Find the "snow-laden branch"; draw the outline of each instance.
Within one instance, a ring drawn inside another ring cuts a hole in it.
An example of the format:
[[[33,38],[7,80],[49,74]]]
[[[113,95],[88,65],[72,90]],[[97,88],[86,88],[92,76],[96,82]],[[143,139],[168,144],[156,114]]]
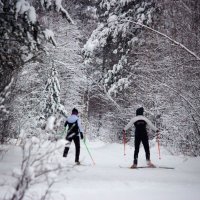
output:
[[[8,113],[8,111],[5,106],[4,104],[6,100],[10,94],[12,92],[10,92],[12,84],[13,84],[14,80],[14,78],[11,78],[11,79],[8,85],[6,86],[5,87],[3,91],[1,92],[0,93],[0,112],[7,113]]]
[[[170,86],[165,83],[163,83],[158,80],[157,81],[159,82],[164,86],[172,90],[173,91],[179,95],[177,96],[179,96],[185,101],[189,104],[189,105],[194,111],[197,115],[199,118],[200,116],[200,115],[196,108],[195,109],[195,105],[194,107],[193,105],[184,95],[180,94],[180,92],[175,89],[171,86]]]
[[[195,53],[182,44],[183,43],[178,42],[165,34],[150,27],[141,23],[129,20],[120,20],[123,21],[133,23],[133,24],[141,26],[153,32],[157,33],[157,34],[162,36],[166,38],[176,45],[180,47],[190,54],[190,55],[194,56],[197,60],[200,60],[200,57]]]
[[[46,39],[47,40],[51,42],[52,42],[52,43],[55,47],[57,44],[56,45],[56,40],[55,40],[53,31],[49,30],[50,29],[45,29],[43,32],[44,35]]]
[[[59,12],[59,10],[62,14],[70,23],[75,24],[73,20],[70,16],[66,9],[63,8],[62,4],[62,0],[55,0],[55,4],[57,12]]]
[[[47,183],[47,189],[44,188],[44,193],[40,199],[45,200],[47,196],[51,194],[51,188],[58,180],[57,178],[61,172],[68,170],[70,168],[62,162],[58,162],[57,158],[57,154],[60,154],[60,149],[64,146],[60,142],[55,144],[44,141],[38,138],[34,137],[30,140],[32,141],[22,138],[22,159],[20,168],[14,168],[12,175],[16,180],[14,187],[14,191],[11,195],[10,200],[22,200],[26,198],[29,194],[29,189],[39,183]]]
[[[61,12],[63,17],[65,17],[70,23],[75,24],[73,20],[66,9],[62,6],[62,0],[41,0],[41,3],[42,7],[48,10],[51,6],[55,7],[55,9],[57,12]],[[25,0],[20,0],[23,1]]]
[[[149,77],[145,76],[144,78],[150,79],[161,84],[163,86],[169,89],[175,93],[180,97],[186,102],[187,102],[187,103],[192,109],[196,114],[199,118],[200,116],[200,115],[198,111],[195,107],[184,95],[180,94],[180,92],[176,90],[176,89],[169,85],[165,83],[164,83],[158,79],[151,77],[153,76]]]
[[[107,98],[109,101],[113,103],[113,104],[117,109],[118,110],[121,112],[122,111],[120,106],[111,96],[108,91],[107,91],[105,86],[99,83],[97,83],[97,86],[101,89],[103,89],[104,95],[103,96]]]

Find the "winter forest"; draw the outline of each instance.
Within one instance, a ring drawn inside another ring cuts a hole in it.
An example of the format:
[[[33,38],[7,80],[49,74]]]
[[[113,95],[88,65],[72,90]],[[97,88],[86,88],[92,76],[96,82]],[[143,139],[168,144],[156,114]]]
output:
[[[144,115],[160,130],[160,146],[172,160],[171,156],[178,156],[194,159],[200,157],[200,10],[200,0],[50,0],[0,0],[0,149],[0,166],[9,157],[19,156],[18,160],[19,168],[12,166],[12,172],[8,178],[1,176],[0,187],[4,194],[0,199],[5,200],[50,199],[80,199],[80,197],[69,198],[59,193],[56,197],[50,189],[58,183],[55,178],[65,171],[66,177],[75,176],[74,166],[67,165],[66,160],[61,160],[65,135],[64,123],[74,107],[78,109],[86,140],[96,156],[100,154],[97,150],[97,146],[101,144],[109,144],[108,151],[117,151],[118,144],[122,151],[118,153],[123,155],[123,129],[135,114],[136,108],[143,106],[145,111]],[[126,149],[130,156],[129,163],[132,162],[134,142],[134,128],[126,131]],[[156,132],[148,129],[150,145],[154,149]],[[119,195],[109,197],[102,196],[102,200],[112,199],[121,200]],[[43,189],[37,186],[43,183],[47,186]],[[0,168],[4,172],[8,165]],[[35,188],[39,190],[34,198]],[[11,187],[9,194],[5,192]],[[123,198],[129,200],[132,196]],[[114,170],[111,174],[114,179]],[[91,199],[99,199],[92,196]]]

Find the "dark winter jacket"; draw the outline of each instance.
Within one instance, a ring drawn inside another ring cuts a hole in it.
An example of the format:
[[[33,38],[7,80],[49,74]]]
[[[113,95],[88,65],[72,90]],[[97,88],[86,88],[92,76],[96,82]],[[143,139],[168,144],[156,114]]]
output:
[[[145,117],[141,115],[139,115],[131,119],[129,123],[125,126],[124,130],[126,130],[130,128],[134,123],[135,127],[135,132],[136,134],[141,133],[147,133],[146,126],[147,124],[152,130],[157,131],[159,130],[152,124],[150,120],[149,120]]]
[[[67,137],[77,135],[80,133],[82,134],[83,132],[81,125],[81,121],[79,117],[76,115],[72,114],[71,116],[67,118],[67,121],[66,121],[64,126],[67,127],[68,127],[67,136]]]

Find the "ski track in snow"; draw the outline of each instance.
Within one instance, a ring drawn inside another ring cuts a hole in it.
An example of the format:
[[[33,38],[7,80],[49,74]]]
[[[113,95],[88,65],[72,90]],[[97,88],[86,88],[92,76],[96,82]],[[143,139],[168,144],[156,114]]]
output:
[[[123,155],[123,145],[117,144],[106,144],[102,142],[87,142],[88,146],[95,161],[96,165],[93,165],[84,145],[82,143],[80,159],[85,166],[76,166],[68,172],[63,172],[60,178],[60,181],[54,185],[53,190],[58,192],[54,194],[54,199],[59,200],[63,199],[60,194],[63,194],[67,200],[77,200],[81,199],[86,200],[134,200],[170,200],[200,200],[200,157],[195,158],[180,156],[173,156],[163,149],[161,149],[161,160],[158,159],[158,153],[156,147],[151,148],[151,158],[154,164],[161,166],[175,167],[175,170],[167,169],[135,169],[121,168],[118,166],[131,166],[133,157],[134,148],[127,146],[126,151],[126,156]],[[8,173],[8,171],[17,166],[19,160],[19,150],[18,152],[11,150],[8,153],[1,162],[0,169],[0,177]],[[74,146],[72,142],[68,158],[62,158],[62,151],[61,154],[60,159],[70,165],[74,165]],[[139,165],[144,166],[146,165],[143,147],[141,146],[139,157]],[[35,186],[35,191],[41,191],[43,186]],[[13,154],[17,154],[14,157]]]

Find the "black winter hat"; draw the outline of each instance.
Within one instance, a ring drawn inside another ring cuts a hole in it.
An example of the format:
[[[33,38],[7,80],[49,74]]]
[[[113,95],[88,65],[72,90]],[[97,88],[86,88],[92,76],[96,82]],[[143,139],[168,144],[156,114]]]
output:
[[[78,115],[78,111],[75,107],[74,109],[73,107],[72,114],[74,114]]]
[[[136,112],[136,116],[139,115],[143,115],[144,109],[145,108],[141,107],[137,109]]]

